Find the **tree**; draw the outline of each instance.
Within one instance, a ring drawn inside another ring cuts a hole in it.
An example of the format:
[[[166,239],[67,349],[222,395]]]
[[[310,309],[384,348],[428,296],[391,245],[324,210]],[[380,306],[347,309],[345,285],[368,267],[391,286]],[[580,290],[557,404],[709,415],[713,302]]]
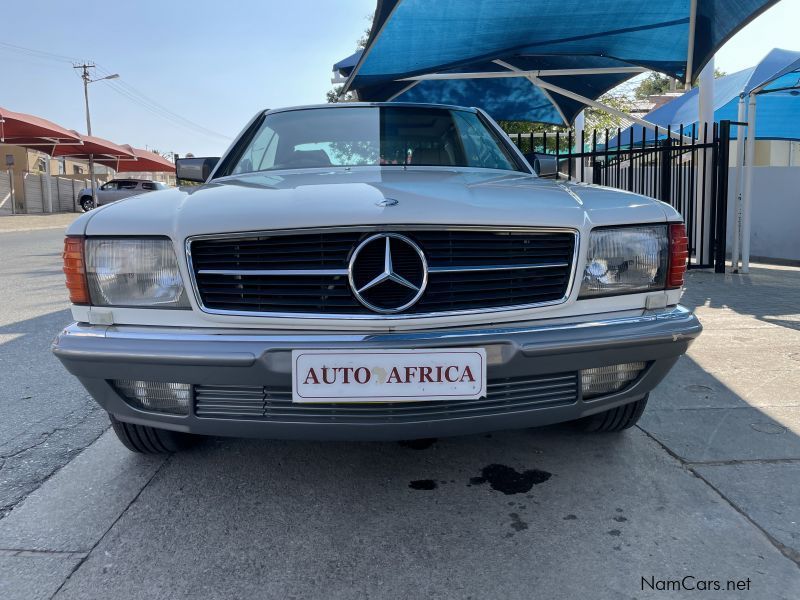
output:
[[[670,91],[672,78],[667,75],[655,72],[651,72],[642,79],[636,78],[624,83],[600,97],[599,102],[626,113],[632,113],[637,101],[647,100],[650,96],[662,95]],[[596,108],[586,108],[586,129],[613,130],[619,127],[626,127],[630,124],[619,117]],[[727,74],[723,71],[715,68],[714,77],[719,78]],[[677,91],[682,92],[684,87],[676,86]]]
[[[634,97],[640,100],[648,98],[650,96],[663,94],[669,91],[672,78],[657,72],[651,72],[648,76],[644,78],[634,91]]]
[[[600,130],[615,130],[620,127],[628,125],[618,116],[597,108],[587,107],[585,110],[585,128],[587,131],[595,129]],[[632,95],[629,88],[625,84],[608,92],[598,99],[599,102],[624,113],[630,113],[633,108],[635,94]]]
[[[498,123],[504,131],[510,135],[520,133],[542,133],[540,132],[554,133],[558,131],[563,131],[567,128],[562,125],[554,125],[542,123],[536,123],[524,121],[511,121],[499,120]]]
[[[636,99],[642,100],[654,95],[660,95],[669,92],[671,87],[672,77],[655,72],[650,72],[639,84],[634,91],[634,95]],[[715,69],[714,74],[715,79],[725,76],[727,73],[719,69]]]
[[[333,88],[326,92],[326,102],[329,103],[345,102],[354,100],[353,94],[349,92],[342,98],[340,95],[344,85],[338,85],[333,87]]]

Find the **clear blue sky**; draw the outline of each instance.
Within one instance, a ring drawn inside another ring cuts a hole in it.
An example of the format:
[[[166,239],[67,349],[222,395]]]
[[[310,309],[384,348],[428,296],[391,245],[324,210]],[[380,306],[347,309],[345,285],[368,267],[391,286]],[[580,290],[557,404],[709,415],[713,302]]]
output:
[[[70,128],[85,132],[81,83],[69,62],[70,58],[90,60],[121,77],[118,83],[100,82],[90,85],[94,133],[120,143],[199,155],[219,155],[229,142],[176,121],[176,117],[164,118],[131,98],[131,87],[177,115],[232,138],[255,112],[263,108],[322,102],[330,86],[331,64],[353,51],[356,40],[368,24],[366,17],[374,10],[375,0],[324,0],[194,1],[144,0],[129,2],[85,0],[79,4],[64,2],[39,4],[35,15],[30,4],[15,2],[3,8],[0,42],[58,55],[45,57],[0,46],[0,106],[48,118]],[[733,38],[717,55],[717,67],[729,72],[752,66],[773,47],[800,50],[797,26],[800,21],[800,0],[783,0]]]
[[[119,79],[171,111],[210,129],[233,138],[258,110],[271,107],[324,102],[330,83],[332,63],[354,51],[356,41],[368,24],[376,0],[311,0],[207,1],[137,0],[133,2],[86,0],[79,2],[47,2],[34,5],[22,2],[2,3],[0,41],[69,57],[91,60],[120,75]],[[85,133],[82,84],[69,63],[35,57],[0,46],[0,106],[44,117]],[[112,88],[106,81],[89,85],[93,133],[119,143],[199,155],[218,155],[229,145],[226,140],[202,134],[155,115]]]

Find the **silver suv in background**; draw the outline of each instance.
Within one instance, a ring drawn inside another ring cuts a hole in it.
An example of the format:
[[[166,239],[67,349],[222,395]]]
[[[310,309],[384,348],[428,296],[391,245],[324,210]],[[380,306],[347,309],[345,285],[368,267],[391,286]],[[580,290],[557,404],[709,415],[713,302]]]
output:
[[[169,186],[161,182],[131,179],[114,179],[98,187],[96,191],[97,197],[97,205],[102,206],[130,196],[147,193],[151,191],[167,189]],[[84,211],[89,211],[92,207],[92,193],[91,188],[85,188],[79,191],[79,203]]]

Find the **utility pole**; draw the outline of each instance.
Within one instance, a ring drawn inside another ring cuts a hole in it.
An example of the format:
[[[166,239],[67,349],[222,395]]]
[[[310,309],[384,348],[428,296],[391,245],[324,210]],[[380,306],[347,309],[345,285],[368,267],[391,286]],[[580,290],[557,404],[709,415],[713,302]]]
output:
[[[85,108],[87,131],[87,135],[92,136],[88,91],[88,86],[91,81],[91,77],[89,73],[90,68],[95,68],[94,63],[85,63],[83,64],[74,66],[75,69],[82,69],[81,79],[83,80],[84,88]],[[93,154],[89,154],[89,165],[92,199],[92,207],[96,209],[97,205],[96,184],[95,178]]]
[[[119,77],[118,73],[96,79],[92,79],[90,74],[89,69],[94,69],[96,65],[93,63],[84,63],[79,65],[74,65],[74,69],[82,69],[81,77],[84,85],[85,111],[86,115],[87,133],[88,137],[92,135],[91,123],[89,106],[88,87],[90,83],[107,79],[114,79]],[[89,154],[89,166],[92,197],[92,207],[96,209],[97,205],[96,185],[93,154]]]

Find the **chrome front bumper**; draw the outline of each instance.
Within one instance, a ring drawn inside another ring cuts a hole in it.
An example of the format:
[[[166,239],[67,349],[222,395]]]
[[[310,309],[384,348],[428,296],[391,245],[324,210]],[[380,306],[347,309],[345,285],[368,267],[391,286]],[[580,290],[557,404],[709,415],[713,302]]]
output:
[[[259,330],[205,329],[129,326],[100,326],[74,323],[61,332],[53,342],[53,352],[108,412],[123,421],[200,434],[251,437],[319,439],[407,439],[474,433],[483,431],[536,426],[576,419],[642,398],[657,385],[702,329],[696,317],[687,309],[678,306],[652,311],[629,311],[582,318],[543,320],[489,328],[465,328],[368,334],[354,333],[267,332]],[[644,360],[649,364],[638,380],[620,392],[589,400],[581,398],[579,378],[575,398],[569,403],[516,406],[508,403],[493,410],[470,413],[446,409],[415,418],[401,418],[383,409],[384,418],[349,418],[343,413],[307,413],[276,411],[276,415],[227,415],[223,417],[201,416],[193,408],[186,417],[140,410],[128,404],[109,382],[118,379],[189,383],[195,386],[224,386],[273,391],[282,399],[291,385],[291,350],[301,348],[355,349],[476,347],[486,347],[489,383],[577,372],[583,369]]]

